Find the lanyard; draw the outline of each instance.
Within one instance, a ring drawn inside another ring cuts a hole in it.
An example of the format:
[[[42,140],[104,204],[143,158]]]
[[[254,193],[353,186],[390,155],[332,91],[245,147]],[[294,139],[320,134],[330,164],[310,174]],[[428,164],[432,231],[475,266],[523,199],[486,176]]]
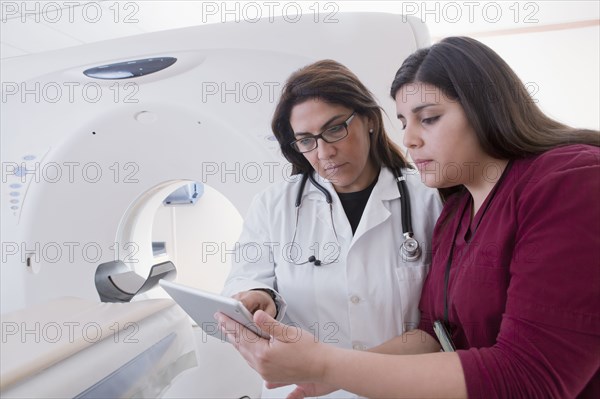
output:
[[[454,254],[455,245],[457,237],[462,225],[462,221],[464,217],[466,210],[472,202],[472,197],[464,206],[460,216],[458,225],[453,235],[449,256],[446,265],[444,279],[444,323],[448,329],[449,327],[449,297],[448,293],[449,285],[449,276]],[[482,214],[470,235],[467,245],[459,260],[460,261],[468,249],[469,244],[471,243],[486,213],[494,199],[499,187],[510,169],[512,165],[512,161],[509,161],[502,175],[493,188]]]

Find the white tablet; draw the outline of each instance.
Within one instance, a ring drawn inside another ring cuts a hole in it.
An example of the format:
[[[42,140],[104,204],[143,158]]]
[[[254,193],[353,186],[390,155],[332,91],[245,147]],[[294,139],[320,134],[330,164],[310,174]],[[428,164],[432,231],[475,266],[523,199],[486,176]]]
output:
[[[252,314],[245,308],[241,302],[232,298],[211,293],[162,279],[158,283],[192,318],[205,333],[225,341],[225,336],[221,331],[219,324],[214,318],[215,313],[220,312],[243,325],[247,328],[261,337],[269,339],[269,335],[261,330],[253,321]],[[256,340],[259,338],[248,332],[243,332],[240,338],[245,339]]]

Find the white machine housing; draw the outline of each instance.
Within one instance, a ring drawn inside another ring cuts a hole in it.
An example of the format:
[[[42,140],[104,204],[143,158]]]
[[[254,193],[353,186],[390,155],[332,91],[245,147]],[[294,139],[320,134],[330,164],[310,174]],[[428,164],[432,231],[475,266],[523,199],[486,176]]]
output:
[[[399,15],[376,13],[337,14],[335,23],[305,19],[293,24],[280,18],[268,21],[214,24],[133,36],[40,54],[4,59],[1,64],[3,85],[1,118],[2,188],[2,240],[1,295],[2,313],[67,295],[98,300],[93,277],[98,264],[120,259],[143,277],[156,261],[151,248],[154,215],[168,194],[192,181],[203,183],[204,195],[194,207],[201,207],[206,222],[195,220],[198,236],[177,239],[195,242],[201,260],[201,243],[211,239],[217,243],[237,228],[254,194],[289,175],[289,169],[270,130],[270,121],[284,81],[293,71],[318,59],[335,59],[350,68],[371,89],[387,114],[386,127],[394,140],[400,142],[393,101],[388,94],[394,74],[406,56],[429,43],[427,28],[419,20]],[[84,69],[116,62],[166,56],[178,58],[173,66],[148,76],[119,80],[96,80],[83,75]],[[188,260],[173,260],[181,274],[195,266]]]

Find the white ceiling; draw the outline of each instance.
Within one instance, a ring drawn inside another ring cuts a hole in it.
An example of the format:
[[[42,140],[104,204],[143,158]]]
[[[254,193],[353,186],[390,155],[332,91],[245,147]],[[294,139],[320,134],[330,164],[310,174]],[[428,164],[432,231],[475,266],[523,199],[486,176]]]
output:
[[[466,35],[476,37],[520,34],[537,31],[550,31],[599,25],[600,4],[597,0],[583,1],[446,1],[393,1],[236,1],[232,2],[214,1],[117,1],[113,0],[75,1],[60,1],[1,1],[1,22],[0,59],[48,51],[121,37],[202,24],[235,21],[239,23],[254,23],[257,17],[269,18],[283,15],[291,22],[299,18],[310,18],[321,24],[329,16],[328,23],[335,23],[335,14],[339,12],[367,11],[414,15],[425,21],[434,40],[451,35]],[[316,15],[317,9],[322,14]]]

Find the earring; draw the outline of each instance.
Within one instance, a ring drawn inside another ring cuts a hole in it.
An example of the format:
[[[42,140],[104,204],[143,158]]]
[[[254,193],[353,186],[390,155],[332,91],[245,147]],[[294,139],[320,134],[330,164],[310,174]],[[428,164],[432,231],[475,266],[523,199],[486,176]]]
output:
[[[373,134],[374,130],[372,128],[370,129],[369,130],[369,134]]]

